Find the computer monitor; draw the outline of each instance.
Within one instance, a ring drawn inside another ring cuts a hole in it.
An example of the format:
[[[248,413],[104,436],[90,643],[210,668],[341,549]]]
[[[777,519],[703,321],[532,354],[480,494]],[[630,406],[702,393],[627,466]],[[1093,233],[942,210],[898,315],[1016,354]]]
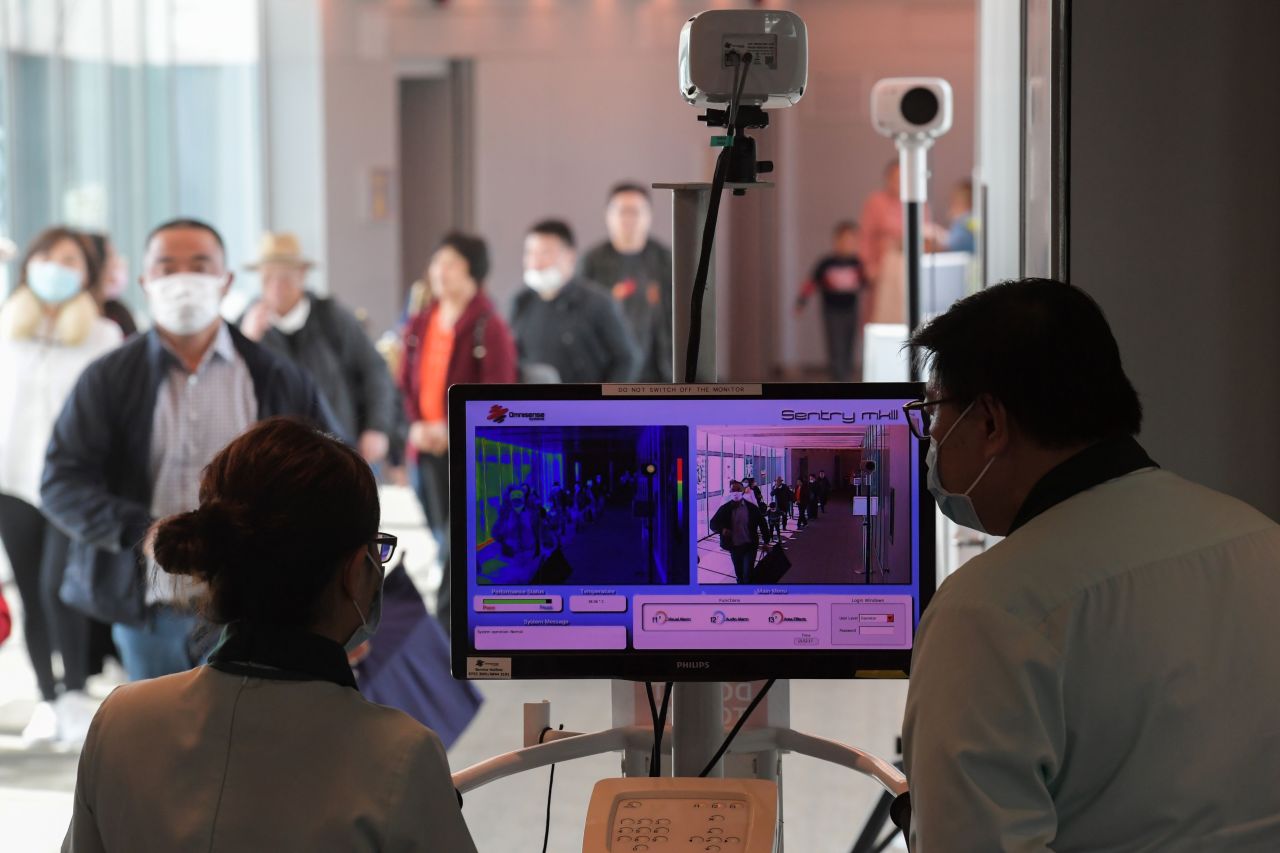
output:
[[[924,393],[919,383],[683,386],[569,385],[475,385],[450,388],[452,657],[454,675],[461,678],[616,678],[648,681],[850,677],[907,673],[916,625],[935,587],[933,505],[925,485],[925,448],[914,438],[901,406]],[[747,484],[741,502],[730,497],[732,483]]]

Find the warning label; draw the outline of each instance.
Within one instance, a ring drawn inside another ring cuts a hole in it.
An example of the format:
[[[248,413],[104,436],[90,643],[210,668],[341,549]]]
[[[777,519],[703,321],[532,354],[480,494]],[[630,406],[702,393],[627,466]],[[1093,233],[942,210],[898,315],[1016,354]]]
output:
[[[728,34],[724,37],[723,48],[723,62],[722,67],[730,67],[731,63],[729,56],[731,51],[741,56],[751,52],[753,65],[764,65],[770,68],[777,68],[777,34],[767,34],[755,33],[743,35]]]
[[[485,680],[511,680],[512,674],[511,659],[498,657],[467,657],[467,675],[468,679]]]

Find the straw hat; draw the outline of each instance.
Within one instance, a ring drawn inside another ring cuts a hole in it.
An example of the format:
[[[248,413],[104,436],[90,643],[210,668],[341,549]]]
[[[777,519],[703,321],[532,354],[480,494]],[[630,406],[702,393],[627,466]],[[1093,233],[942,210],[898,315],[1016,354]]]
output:
[[[266,232],[260,241],[259,256],[256,261],[246,266],[247,270],[256,270],[268,263],[288,264],[308,269],[314,266],[314,262],[302,256],[300,243],[295,234],[283,232],[279,233]]]

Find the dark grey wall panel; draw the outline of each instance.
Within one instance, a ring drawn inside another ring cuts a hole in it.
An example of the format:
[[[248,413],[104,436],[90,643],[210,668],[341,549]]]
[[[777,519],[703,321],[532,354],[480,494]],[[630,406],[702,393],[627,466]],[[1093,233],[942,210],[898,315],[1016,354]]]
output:
[[[1241,498],[1280,520],[1280,46],[1280,3],[1268,0],[1076,0],[1070,3],[1069,266],[1072,281],[1092,293],[1106,310],[1147,411],[1143,442],[1164,467]]]

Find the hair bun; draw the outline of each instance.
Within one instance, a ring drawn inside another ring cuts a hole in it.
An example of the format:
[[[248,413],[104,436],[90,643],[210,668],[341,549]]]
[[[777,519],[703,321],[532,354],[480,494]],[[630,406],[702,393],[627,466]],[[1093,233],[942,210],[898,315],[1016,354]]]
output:
[[[228,564],[230,555],[240,553],[250,532],[243,507],[216,499],[203,504],[196,510],[175,515],[158,522],[153,530],[151,550],[156,563],[168,574],[187,575],[208,581],[217,576]]]

